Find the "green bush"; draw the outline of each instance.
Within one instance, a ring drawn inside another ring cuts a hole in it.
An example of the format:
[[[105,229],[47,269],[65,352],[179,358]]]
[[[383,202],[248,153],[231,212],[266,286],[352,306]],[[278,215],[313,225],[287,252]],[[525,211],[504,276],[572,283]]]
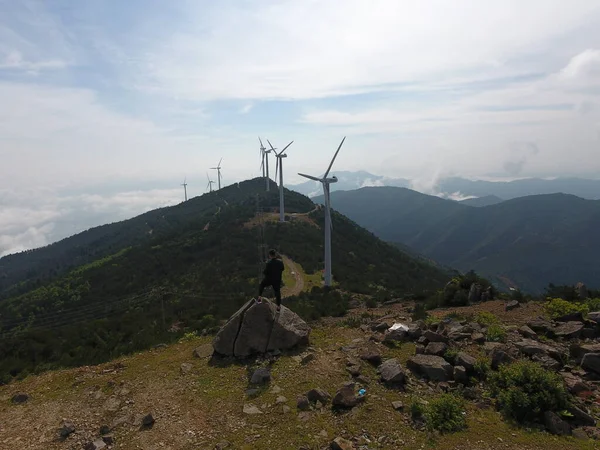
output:
[[[455,361],[457,356],[459,352],[458,349],[454,348],[448,348],[445,353],[444,355],[444,359],[448,362],[453,365],[455,365]]]
[[[478,324],[482,326],[488,327],[492,325],[495,325],[500,323],[500,321],[497,317],[497,316],[492,313],[488,312],[482,312],[478,313],[475,319]]]
[[[584,303],[575,302],[571,302],[564,300],[560,298],[553,298],[545,305],[545,309],[551,318],[557,318],[566,315],[580,312],[585,315],[589,312],[589,306]]]
[[[585,302],[586,306],[587,305],[590,312],[599,311],[600,311],[600,298],[594,298],[592,299],[587,299]]]
[[[501,365],[498,372],[492,373],[489,378],[490,390],[493,397],[497,398],[499,409],[507,416],[521,423],[531,422],[541,418],[545,411],[560,411],[565,409],[568,403],[568,398],[562,378],[559,374],[546,370],[536,363],[528,360],[523,360],[506,365]]]
[[[495,324],[491,325],[487,328],[486,335],[486,340],[493,342],[504,342],[506,339],[506,330],[500,325]]]
[[[368,297],[365,303],[368,309],[369,308],[376,308],[377,306],[377,299],[373,297]]]
[[[421,399],[414,397],[411,399],[410,410],[411,417],[414,421],[415,420],[423,416],[425,412],[425,406],[426,406],[422,401]]]
[[[481,356],[476,359],[476,361],[474,365],[474,369],[475,373],[479,379],[484,380],[488,377],[488,375],[491,371],[491,365],[489,360],[485,356]]]
[[[464,401],[460,398],[451,394],[444,394],[439,397],[430,401],[425,410],[425,415],[427,427],[431,430],[437,430],[443,433],[449,433],[459,431],[467,427],[464,412]]]

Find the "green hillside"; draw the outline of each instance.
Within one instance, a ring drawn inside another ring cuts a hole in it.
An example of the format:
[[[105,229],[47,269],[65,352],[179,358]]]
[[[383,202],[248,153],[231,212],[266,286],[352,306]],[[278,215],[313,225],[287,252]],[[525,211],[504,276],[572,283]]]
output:
[[[266,214],[261,221],[256,218],[257,205],[267,212],[278,205],[278,192],[264,193],[264,180],[258,179],[225,188],[219,192],[193,199],[186,203],[152,212],[101,230],[94,229],[46,248],[9,257],[25,270],[29,264],[36,269],[35,280],[12,274],[13,280],[20,279],[18,287],[8,286],[0,303],[0,374],[6,377],[51,367],[89,364],[176,338],[187,328],[202,330],[230,316],[248,297],[256,294],[258,276],[262,267],[262,251],[274,246],[309,273],[320,273],[323,267],[323,214],[307,197],[286,191],[286,211],[304,212],[285,224],[278,223],[274,214]],[[333,279],[343,291],[377,295],[381,299],[439,288],[447,280],[446,272],[412,257],[385,243],[339,214],[333,214]],[[63,264],[52,273],[52,254],[63,255]],[[143,226],[153,220],[151,234],[145,231],[143,238],[138,235]],[[73,252],[82,256],[73,261],[66,257]],[[47,274],[45,278],[37,277],[37,273]],[[319,294],[327,303],[327,294]]]
[[[472,269],[481,274],[506,285],[514,285],[523,290],[539,293],[551,282],[562,284],[574,284],[580,281],[597,288],[600,282],[600,262],[597,257],[600,250],[600,201],[586,200],[571,195],[555,194],[523,197],[484,207],[472,207],[456,202],[422,194],[403,188],[373,187],[358,190],[332,193],[332,206],[386,241],[401,243],[443,264],[465,271]]]

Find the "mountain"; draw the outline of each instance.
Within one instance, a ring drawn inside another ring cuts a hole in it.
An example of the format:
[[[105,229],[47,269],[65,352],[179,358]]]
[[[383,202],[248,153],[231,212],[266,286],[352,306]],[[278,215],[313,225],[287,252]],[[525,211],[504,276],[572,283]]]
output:
[[[257,293],[258,280],[268,246],[278,249],[286,258],[288,283],[298,288],[291,296],[321,284],[324,212],[303,195],[285,190],[289,222],[278,223],[279,194],[274,188],[266,194],[263,179],[255,179],[227,187],[177,205],[150,212],[129,220],[92,229],[46,247],[2,258],[3,296],[0,302],[0,376],[7,377],[48,368],[92,363],[174,339],[185,326],[201,329],[213,326],[219,320],[227,318],[249,298]],[[382,300],[439,288],[447,281],[448,272],[404,253],[394,246],[383,242],[342,215],[334,213],[332,251],[334,281],[343,292],[373,295]],[[298,302],[298,309],[311,316],[342,313],[348,298],[334,297],[324,292],[315,303]]]
[[[487,195],[489,196],[470,198],[459,202],[465,205],[477,207],[481,207],[493,205],[502,202],[504,200],[494,195]]]
[[[456,177],[441,179],[436,188],[443,193],[452,193],[459,192],[463,195],[480,197],[491,196],[496,196],[502,199],[511,199],[525,196],[560,193],[571,194],[586,199],[596,200],[600,199],[600,180],[573,178],[563,178],[549,179],[531,178],[504,182],[500,181],[469,180]]]
[[[352,171],[335,171],[334,175],[338,177],[338,183],[331,183],[331,191],[346,190],[352,190],[367,186],[395,186],[408,187],[411,181],[401,178],[389,178],[372,174],[365,171],[350,172]],[[288,186],[289,189],[311,197],[317,196],[322,194],[322,187],[319,182],[311,181],[307,181],[302,183]]]
[[[463,271],[473,270],[505,286],[517,287],[525,291],[539,293],[551,282],[558,284],[574,284],[581,281],[592,287],[600,287],[600,261],[597,257],[600,251],[600,201],[587,200],[564,194],[536,195],[509,200],[493,205],[478,208],[401,188],[384,187],[332,193],[332,207],[387,241],[404,243],[418,252],[441,263]]]

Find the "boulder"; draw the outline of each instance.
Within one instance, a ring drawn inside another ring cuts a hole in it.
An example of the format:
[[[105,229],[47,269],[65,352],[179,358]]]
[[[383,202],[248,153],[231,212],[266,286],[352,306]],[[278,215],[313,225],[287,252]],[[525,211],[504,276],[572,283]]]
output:
[[[467,371],[464,367],[460,366],[455,366],[453,371],[453,375],[454,379],[457,383],[466,384],[468,383],[469,379],[468,374],[467,376]]]
[[[63,439],[67,438],[70,434],[74,433],[76,428],[75,427],[73,423],[69,422],[64,422],[62,426],[59,430],[59,436]]]
[[[154,419],[152,414],[150,413],[148,414],[142,418],[142,426],[146,427],[150,427],[155,423],[155,419]]]
[[[588,353],[583,356],[581,364],[582,368],[588,371],[595,372],[596,374],[600,374],[600,353]]]
[[[537,333],[545,335],[549,337],[553,336],[553,327],[551,323],[547,320],[539,316],[538,318],[530,321],[526,324]]]
[[[588,315],[588,319],[595,322],[595,323],[600,324],[600,311],[596,311],[594,312],[590,312]]]
[[[392,406],[396,411],[400,411],[404,409],[404,405],[402,401],[394,401],[392,402]]]
[[[14,404],[21,404],[27,402],[29,399],[29,395],[25,393],[19,393],[12,396],[11,401]]]
[[[267,368],[263,367],[263,368],[256,369],[252,375],[250,382],[252,384],[266,384],[270,382],[271,380],[271,374],[269,368]]]
[[[360,358],[366,361],[375,366],[377,366],[381,364],[382,360],[381,354],[376,350],[365,350],[360,354]]]
[[[193,356],[199,358],[207,358],[211,356],[213,354],[214,350],[213,346],[210,344],[204,344],[204,345],[197,347],[193,352]]]
[[[415,347],[415,353],[418,354],[425,354],[425,346],[421,344],[416,344]]]
[[[580,426],[596,426],[596,419],[587,412],[580,408],[573,405],[569,407],[568,406],[567,411],[572,414],[573,418],[572,421],[575,425]]]
[[[563,378],[565,382],[567,389],[571,394],[576,395],[582,392],[591,391],[592,387],[587,383],[577,376],[569,372],[560,372],[560,374]]]
[[[494,348],[491,353],[491,366],[493,370],[498,370],[499,366],[505,364],[509,364],[515,360],[500,346]]]
[[[548,431],[553,434],[558,435],[571,435],[571,428],[569,424],[563,420],[556,414],[550,411],[546,411],[544,414],[544,423]]]
[[[426,346],[425,350],[425,354],[439,356],[443,357],[448,348],[448,345],[442,342],[431,342]]]
[[[324,405],[329,401],[331,397],[329,393],[322,389],[318,388],[310,390],[306,395],[306,397],[310,403],[315,403],[318,401],[322,403]]]
[[[359,403],[364,400],[364,397],[357,397],[355,390],[355,382],[347,382],[338,390],[333,399],[332,403],[334,407],[347,408],[351,408],[355,406]]]
[[[387,360],[381,364],[378,368],[378,372],[383,382],[392,385],[404,385],[406,378],[405,373],[402,367],[397,359],[393,358]]]
[[[530,328],[530,327],[526,325],[522,325],[518,330],[519,333],[524,337],[530,339],[537,337],[537,333]]]
[[[341,437],[337,437],[330,445],[331,450],[352,450],[355,448],[352,442],[348,440]]]
[[[471,338],[472,341],[477,343],[480,344],[484,343],[486,339],[484,335],[480,332],[478,331],[476,331],[472,333]]]
[[[418,375],[429,379],[433,381],[447,381],[452,378],[453,370],[451,365],[441,357],[432,355],[415,355],[408,360],[407,365],[409,369]]]
[[[579,322],[584,322],[584,318],[582,313],[580,312],[573,312],[575,313],[570,313],[560,317],[556,318],[555,320],[559,322],[568,322],[572,321]]]
[[[562,364],[556,360],[545,354],[536,354],[531,357],[532,360],[540,364],[544,369],[549,370],[554,372],[558,371],[562,368]]]
[[[385,333],[384,342],[390,343],[391,342],[402,342],[406,340],[408,336],[408,331],[407,331],[403,329],[399,328],[394,330],[388,331]]]
[[[107,447],[106,443],[101,439],[97,439],[97,440],[89,442],[85,445],[84,449],[87,450],[99,450],[106,449]]]
[[[583,322],[573,321],[568,321],[561,324],[554,329],[554,333],[556,337],[566,339],[574,339],[579,338],[584,327]]]
[[[446,343],[448,342],[448,338],[438,333],[434,332],[430,330],[426,330],[423,335],[427,340],[429,342],[442,342]]]
[[[560,362],[562,357],[562,353],[555,348],[545,344],[529,339],[525,339],[521,341],[514,344],[521,353],[525,354],[531,357],[536,354],[546,354]]]
[[[569,350],[570,356],[574,359],[577,364],[581,364],[581,359],[582,361],[584,355],[588,353],[600,353],[600,343],[593,343],[589,344],[574,344],[570,346]]]
[[[476,359],[470,355],[464,352],[459,352],[456,358],[455,363],[457,366],[461,366],[465,368],[466,369],[468,373],[470,373],[474,372],[474,367],[476,363]]]
[[[371,324],[371,330],[377,332],[383,332],[390,328],[390,326],[387,322],[383,321],[381,322],[375,322]]]
[[[512,300],[505,305],[505,311],[511,311],[515,309],[520,307],[520,303],[516,300]]]
[[[297,397],[297,408],[302,411],[306,411],[310,409],[310,404],[308,399],[307,396],[302,395]]]
[[[418,323],[409,323],[408,326],[409,328],[407,332],[409,339],[413,340],[413,341],[421,337],[423,331],[421,327]]]
[[[282,350],[308,344],[310,328],[298,315],[282,305],[280,312],[276,312],[276,305],[268,300],[257,303],[254,299],[249,301],[237,311],[219,331],[213,341],[214,352],[225,356],[246,357],[256,353],[262,353],[277,349]]]

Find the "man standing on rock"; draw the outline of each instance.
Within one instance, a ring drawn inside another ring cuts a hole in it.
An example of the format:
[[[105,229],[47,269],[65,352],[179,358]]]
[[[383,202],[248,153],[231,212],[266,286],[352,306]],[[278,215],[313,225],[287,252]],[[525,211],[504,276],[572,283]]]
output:
[[[263,270],[264,277],[260,284],[258,300],[259,302],[263,299],[261,297],[265,287],[272,286],[276,298],[277,310],[280,311],[281,299],[282,272],[284,271],[284,265],[281,259],[279,259],[277,253],[273,248],[269,252],[269,259],[266,264],[264,271]]]

